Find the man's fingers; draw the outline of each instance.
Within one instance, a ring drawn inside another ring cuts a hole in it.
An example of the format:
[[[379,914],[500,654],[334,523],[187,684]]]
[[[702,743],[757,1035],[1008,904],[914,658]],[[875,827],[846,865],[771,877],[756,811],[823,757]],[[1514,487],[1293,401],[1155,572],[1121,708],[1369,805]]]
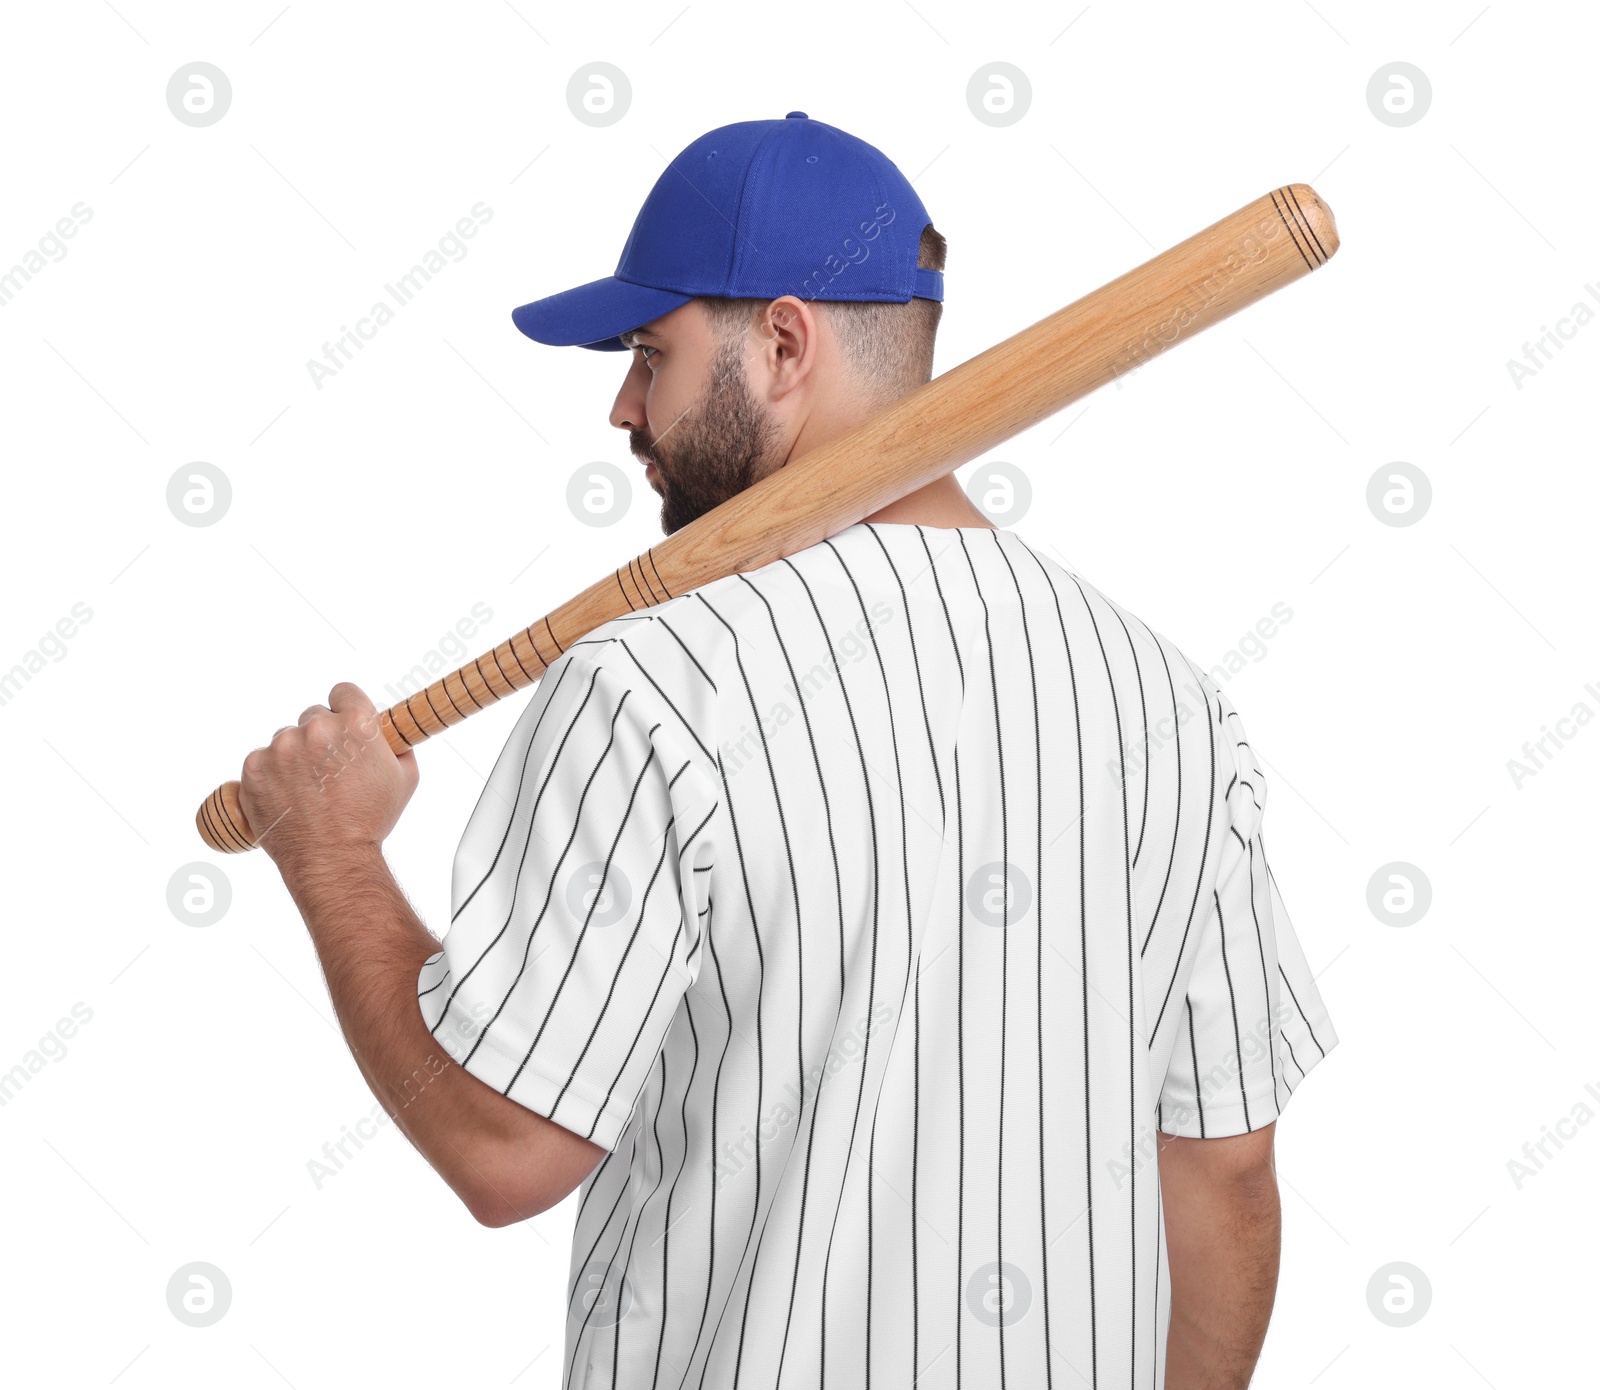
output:
[[[309,719],[319,714],[324,714],[332,712],[328,707],[320,704],[313,704],[305,709],[299,717],[298,724],[302,726],[306,724]]]
[[[372,702],[360,688],[351,682],[340,682],[334,686],[330,693],[329,705],[332,711],[340,713],[351,713],[374,712],[375,708]]]
[[[376,738],[379,732],[379,713],[369,697],[357,686],[350,682],[340,682],[334,686],[330,694],[330,703],[333,710],[348,717],[350,727],[365,740]]]

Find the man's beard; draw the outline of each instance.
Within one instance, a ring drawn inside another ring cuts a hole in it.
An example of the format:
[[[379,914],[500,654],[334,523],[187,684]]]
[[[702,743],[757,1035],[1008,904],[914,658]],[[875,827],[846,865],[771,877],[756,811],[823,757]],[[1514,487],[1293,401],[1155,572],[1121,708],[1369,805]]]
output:
[[[652,444],[645,430],[630,430],[630,448],[637,457],[655,464],[658,473],[657,486],[662,497],[661,523],[663,534],[670,535],[759,480],[762,465],[779,432],[771,415],[752,395],[746,382],[742,342],[734,338],[721,344],[711,366],[711,380],[704,398],[664,432],[661,441]]]

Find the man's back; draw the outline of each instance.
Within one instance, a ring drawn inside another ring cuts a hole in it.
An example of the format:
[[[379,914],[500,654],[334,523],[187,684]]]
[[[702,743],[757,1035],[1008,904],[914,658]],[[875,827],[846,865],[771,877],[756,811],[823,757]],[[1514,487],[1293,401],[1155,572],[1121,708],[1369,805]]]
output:
[[[1159,1387],[1170,1304],[1154,1135],[1233,1135],[1265,1126],[1336,1038],[1267,868],[1259,829],[1264,780],[1229,701],[1168,642],[1010,531],[859,523],[816,547],[602,626],[557,662],[507,747],[463,839],[439,993],[484,1031],[466,1064],[485,1080],[612,1151],[582,1186],[571,1260],[567,1386],[971,1386],[1099,1383]],[[531,848],[541,867],[513,879]],[[553,770],[547,811],[532,805]]]

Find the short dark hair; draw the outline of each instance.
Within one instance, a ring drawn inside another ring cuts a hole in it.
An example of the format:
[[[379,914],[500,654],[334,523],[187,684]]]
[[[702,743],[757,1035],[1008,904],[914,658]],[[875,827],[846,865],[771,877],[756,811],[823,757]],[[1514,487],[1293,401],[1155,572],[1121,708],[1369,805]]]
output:
[[[886,401],[899,398],[931,379],[935,337],[942,313],[942,302],[916,297],[905,303],[811,300],[828,318],[847,362],[860,375],[863,392],[870,398]],[[747,331],[772,298],[726,298],[705,296],[700,299],[713,328],[722,339]],[[929,222],[920,233],[918,267],[944,271],[947,241]]]

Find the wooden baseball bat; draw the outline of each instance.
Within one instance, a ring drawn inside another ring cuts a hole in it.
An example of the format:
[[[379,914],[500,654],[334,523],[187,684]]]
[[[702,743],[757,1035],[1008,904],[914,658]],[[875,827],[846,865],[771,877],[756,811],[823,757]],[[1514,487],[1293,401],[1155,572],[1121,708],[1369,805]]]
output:
[[[572,643],[623,613],[641,610],[727,575],[752,570],[816,544],[983,453],[1167,349],[1315,269],[1340,245],[1331,210],[1309,185],[1291,184],[1268,193],[1101,287],[921,386],[846,434],[798,458],[704,514],[477,659],[381,713],[378,724],[397,755],[516,690],[534,683]],[[195,820],[202,839],[216,852],[240,852],[256,844],[232,780],[204,800]]]

